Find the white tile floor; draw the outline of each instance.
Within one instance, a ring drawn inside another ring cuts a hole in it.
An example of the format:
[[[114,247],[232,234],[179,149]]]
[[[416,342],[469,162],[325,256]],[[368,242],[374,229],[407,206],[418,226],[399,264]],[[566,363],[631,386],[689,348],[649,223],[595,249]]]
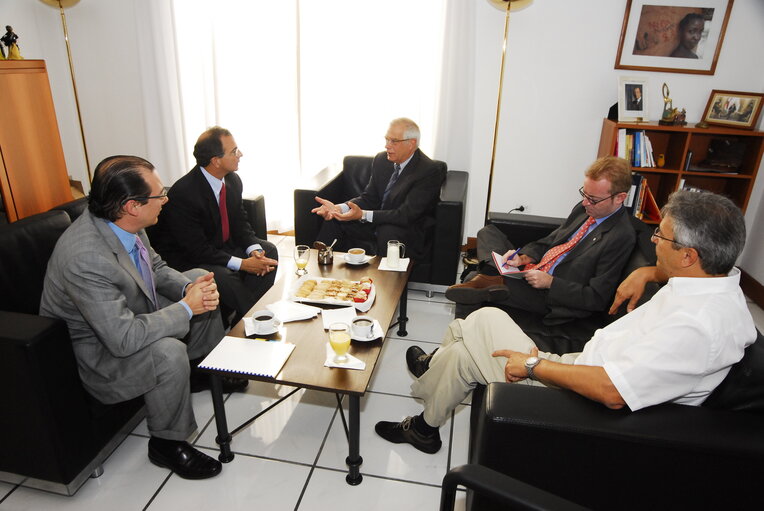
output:
[[[374,433],[373,426],[377,420],[395,420],[421,411],[421,405],[410,396],[409,388],[412,378],[405,367],[404,353],[411,344],[425,345],[427,352],[438,344],[446,326],[453,317],[453,305],[440,294],[428,299],[422,291],[409,293],[409,336],[400,339],[392,329],[385,341],[381,359],[366,395],[361,401],[361,451],[364,461],[361,469],[364,479],[361,485],[352,487],[345,483],[347,447],[334,395],[319,392],[300,390],[235,436],[232,445],[236,456],[219,477],[203,481],[187,481],[151,464],[146,455],[148,434],[145,423],[140,424],[105,463],[101,478],[88,480],[74,497],[66,497],[0,482],[0,511],[89,510],[207,510],[224,509],[317,510],[353,508],[368,510],[425,510],[438,508],[441,479],[448,469],[467,462],[469,402],[457,408],[451,421],[442,428],[443,448],[435,455],[424,454],[407,445],[388,444]],[[246,393],[227,396],[226,407],[229,426],[237,425],[289,392],[290,388],[251,382]],[[215,429],[209,392],[192,395],[199,431],[192,439],[196,446],[215,457]],[[293,238],[274,236],[283,260],[291,257]],[[750,303],[758,329],[764,329],[764,311]],[[459,504],[463,510],[463,493]]]

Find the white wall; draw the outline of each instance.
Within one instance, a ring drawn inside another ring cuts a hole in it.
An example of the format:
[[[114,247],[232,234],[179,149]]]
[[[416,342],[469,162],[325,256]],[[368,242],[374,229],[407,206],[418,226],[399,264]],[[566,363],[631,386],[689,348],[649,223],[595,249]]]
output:
[[[715,76],[639,72],[613,69],[626,1],[606,0],[535,0],[530,7],[511,14],[507,60],[491,210],[506,211],[522,204],[530,214],[565,216],[576,200],[584,169],[596,156],[602,119],[617,98],[617,77],[621,75],[647,77],[650,118],[659,119],[662,108],[660,88],[664,80],[670,86],[674,107],[686,108],[688,121],[697,122],[712,89],[764,92],[764,30],[764,2],[758,0],[735,1]],[[105,156],[118,153],[143,155],[156,163],[165,159],[147,134],[153,126],[152,97],[141,85],[141,74],[152,68],[140,60],[153,50],[144,37],[146,2],[159,0],[84,0],[66,11],[91,167]],[[466,87],[468,108],[452,108],[451,115],[462,116],[448,122],[461,122],[465,135],[449,142],[448,150],[430,156],[447,160],[451,168],[471,170],[465,236],[473,235],[483,223],[495,115],[504,15],[484,0],[463,0],[475,2],[475,11],[464,17],[464,22],[475,25],[474,56],[468,68],[473,80]],[[87,179],[58,11],[34,0],[2,0],[2,23],[14,25],[24,57],[46,59],[67,163],[71,176],[86,183]],[[764,172],[755,188],[746,215],[750,238],[740,265],[764,284],[764,236],[758,227],[764,219]],[[158,164],[160,176],[171,176]]]

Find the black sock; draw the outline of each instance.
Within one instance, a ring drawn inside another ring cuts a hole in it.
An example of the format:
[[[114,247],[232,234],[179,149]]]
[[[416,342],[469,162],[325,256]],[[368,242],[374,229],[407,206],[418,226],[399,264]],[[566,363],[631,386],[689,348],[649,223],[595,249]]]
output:
[[[439,429],[438,427],[434,427],[429,425],[425,420],[422,413],[416,417],[414,423],[414,427],[416,431],[423,435],[429,436],[438,433]]]
[[[478,272],[483,275],[490,276],[496,276],[500,274],[497,269],[484,260],[480,262]]]

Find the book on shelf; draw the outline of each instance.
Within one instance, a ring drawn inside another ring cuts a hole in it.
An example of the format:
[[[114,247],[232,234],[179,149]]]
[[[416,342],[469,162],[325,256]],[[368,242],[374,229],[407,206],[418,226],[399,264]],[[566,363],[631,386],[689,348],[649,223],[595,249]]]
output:
[[[660,209],[650,188],[647,180],[644,176],[635,173],[632,177],[633,183],[629,195],[624,203],[634,217],[644,221],[659,222],[661,218]]]

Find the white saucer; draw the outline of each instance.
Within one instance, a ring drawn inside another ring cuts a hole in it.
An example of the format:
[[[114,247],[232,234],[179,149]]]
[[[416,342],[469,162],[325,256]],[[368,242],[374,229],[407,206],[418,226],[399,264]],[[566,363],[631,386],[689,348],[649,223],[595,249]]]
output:
[[[281,325],[281,321],[278,321],[280,320],[274,318],[274,323],[273,328],[265,331],[260,332],[256,331],[248,335],[270,335],[275,333],[278,332],[279,328]]]
[[[372,334],[369,338],[360,337],[352,333],[352,326],[351,329],[351,340],[362,342],[370,342],[378,339],[384,337],[385,333],[382,329],[380,323],[375,319],[373,319]],[[372,319],[371,317],[367,319]]]
[[[365,255],[363,261],[361,262],[353,262],[349,260],[348,255],[349,254],[345,254],[343,257],[344,261],[348,264],[353,265],[363,265],[368,263],[374,256]]]

